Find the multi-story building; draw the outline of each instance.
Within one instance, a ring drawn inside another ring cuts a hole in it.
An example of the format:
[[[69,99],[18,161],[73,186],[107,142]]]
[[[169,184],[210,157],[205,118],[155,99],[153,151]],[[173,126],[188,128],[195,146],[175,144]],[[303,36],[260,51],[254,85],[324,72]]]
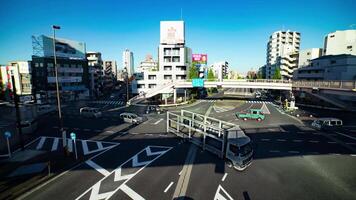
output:
[[[57,60],[58,74],[58,80],[60,93],[63,100],[68,100],[85,99],[89,97],[89,92],[88,88],[89,84],[88,79],[88,70],[87,61],[85,57],[85,43],[64,39],[56,38],[55,44],[55,48]],[[32,36],[33,52],[31,65],[32,75],[32,82],[33,92],[36,96],[37,100],[52,102],[56,102],[56,82],[54,60],[53,38],[42,35],[40,36]]]
[[[222,81],[226,76],[227,78],[228,72],[228,62],[226,61],[220,61],[222,62],[217,62],[211,65],[211,67],[214,73],[215,78],[219,80],[217,81]]]
[[[16,93],[19,95],[31,95],[32,91],[31,78],[31,62],[27,61],[16,61],[12,62],[9,62],[7,66],[1,66],[0,68],[2,80],[2,84],[6,86],[4,89],[6,88],[11,90],[12,91],[13,89],[11,77],[13,74],[15,81],[16,89]]]
[[[105,90],[107,89],[111,89],[113,88],[115,83],[116,83],[117,77],[117,68],[116,61],[104,61],[104,85],[103,85]]]
[[[356,30],[346,30],[342,31],[337,31],[329,34],[325,36],[324,43],[324,55],[332,55],[347,54],[356,55]]]
[[[133,52],[129,51],[131,50],[126,49],[123,53],[122,59],[123,63],[123,67],[124,69],[127,73],[130,78],[134,73],[134,59]]]
[[[191,65],[192,57],[192,53],[191,49],[185,46],[185,36],[184,21],[160,21],[160,42],[158,54],[159,65],[157,71],[143,71],[143,80],[137,80],[135,84],[137,84],[137,89],[133,88],[133,93],[146,93],[150,91],[150,89],[161,86],[165,84],[179,80],[183,80],[187,78],[189,67]],[[162,99],[166,99],[172,96],[173,90],[168,91],[160,91]],[[185,92],[177,89],[177,93],[181,94]]]
[[[260,67],[258,71],[258,78],[265,79],[266,77],[266,65],[264,65]]]
[[[311,60],[309,65],[298,69],[294,71],[293,79],[298,80],[356,80],[356,55],[351,55],[342,54],[340,55],[330,55],[324,56]]]
[[[89,82],[91,95],[97,97],[102,95],[103,94],[104,84],[104,78],[103,61],[100,52],[88,51],[90,52],[86,52],[86,56],[88,64],[89,72]]]
[[[146,57],[144,61],[140,62],[140,65],[138,69],[138,72],[150,71],[154,71],[156,70],[157,72],[158,68],[158,63],[151,57],[153,56],[149,54],[147,55],[146,56]]]
[[[270,36],[269,41],[267,45],[267,51],[266,74],[266,78],[270,80],[274,76],[276,69],[280,68],[281,78],[284,79],[292,79],[293,70],[298,67],[298,54],[300,46],[300,32],[289,31],[279,31],[275,32]]]
[[[307,66],[310,64],[310,61],[319,57],[322,56],[323,49],[319,48],[312,48],[310,49],[301,50],[299,53],[299,55],[298,68],[302,67]]]

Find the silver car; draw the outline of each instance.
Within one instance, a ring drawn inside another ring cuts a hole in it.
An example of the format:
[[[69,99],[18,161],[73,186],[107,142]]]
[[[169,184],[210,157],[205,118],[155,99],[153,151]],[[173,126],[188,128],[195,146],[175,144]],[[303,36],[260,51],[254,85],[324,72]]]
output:
[[[124,122],[129,123],[135,124],[139,124],[143,122],[143,118],[133,113],[122,113],[121,115],[120,113],[120,118],[122,118]]]

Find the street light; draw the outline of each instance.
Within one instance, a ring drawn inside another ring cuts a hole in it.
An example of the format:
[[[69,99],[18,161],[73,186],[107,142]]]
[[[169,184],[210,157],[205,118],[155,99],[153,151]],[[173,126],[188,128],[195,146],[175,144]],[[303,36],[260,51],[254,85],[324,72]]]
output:
[[[58,69],[56,57],[56,46],[55,31],[60,29],[60,26],[53,25],[52,27],[53,31],[53,53],[54,57],[55,75],[56,84],[57,102],[58,109],[59,123],[59,131],[61,135],[62,133],[63,145],[63,149],[65,153],[66,147],[66,134],[63,129],[63,122],[61,108],[60,96],[59,92],[58,73]]]

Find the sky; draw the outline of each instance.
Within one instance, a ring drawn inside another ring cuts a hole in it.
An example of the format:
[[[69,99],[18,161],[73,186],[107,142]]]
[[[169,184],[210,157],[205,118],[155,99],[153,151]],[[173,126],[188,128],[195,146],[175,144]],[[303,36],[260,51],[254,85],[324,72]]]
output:
[[[296,1],[258,0],[193,0],[189,1],[181,0],[154,0],[148,1],[132,0],[12,0],[0,0],[0,64],[6,64],[10,61],[19,60],[31,60],[32,46],[31,35],[52,35],[51,24],[61,25],[61,29],[56,33],[57,37],[86,42],[87,51],[100,51],[104,60],[116,60],[119,68],[122,67],[122,53],[125,49],[129,49],[134,53],[135,67],[145,58],[146,54],[151,54],[157,61],[160,29],[160,21],[169,20],[178,20],[182,18],[185,22],[185,36],[186,46],[192,48],[193,53],[208,53],[208,64],[225,60],[229,62],[230,68],[244,74],[251,69],[255,70],[266,63],[266,47],[269,36],[275,31],[282,30],[289,30],[301,32],[301,49],[323,47],[324,35],[337,30],[356,29],[356,0],[300,0]]]

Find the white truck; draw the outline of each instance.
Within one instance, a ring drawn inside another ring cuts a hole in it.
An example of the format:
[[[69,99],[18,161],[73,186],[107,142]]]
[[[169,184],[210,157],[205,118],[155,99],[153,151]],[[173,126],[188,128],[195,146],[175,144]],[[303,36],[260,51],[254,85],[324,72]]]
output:
[[[167,112],[167,131],[175,134],[180,137],[184,138],[208,151],[217,155],[227,161],[228,165],[234,167],[237,171],[242,171],[251,164],[253,157],[253,149],[251,143],[251,139],[241,130],[239,126],[231,123],[188,111],[182,110],[180,115],[169,112]]]

